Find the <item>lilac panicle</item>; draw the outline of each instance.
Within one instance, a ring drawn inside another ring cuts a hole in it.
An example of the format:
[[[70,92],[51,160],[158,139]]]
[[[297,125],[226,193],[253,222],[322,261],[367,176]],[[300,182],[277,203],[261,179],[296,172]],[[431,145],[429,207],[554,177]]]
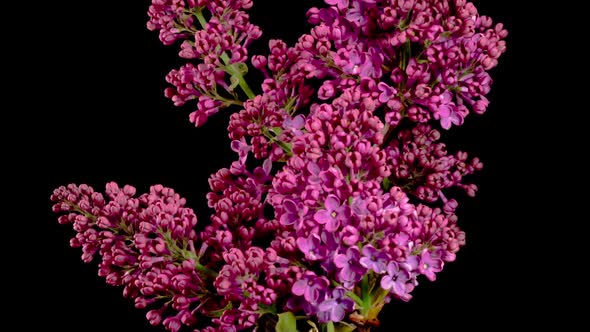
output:
[[[106,185],[105,196],[89,186],[72,184],[56,189],[51,197],[55,203],[53,211],[66,214],[59,218],[61,223],[71,223],[77,234],[71,241],[72,247],[82,247],[83,261],[90,263],[98,256],[99,275],[105,278],[108,284],[115,286],[124,286],[124,296],[134,299],[137,308],[153,307],[146,317],[155,325],[162,323],[170,331],[178,331],[182,325],[194,325],[194,319],[192,314],[185,316],[201,299],[201,294],[205,288],[204,279],[208,276],[199,271],[195,262],[194,241],[197,233],[193,230],[197,222],[196,216],[191,209],[184,207],[186,201],[173,191],[160,185],[152,186],[149,193],[135,197],[136,188],[129,186],[119,187],[116,183],[112,182]],[[167,312],[167,318],[163,319],[163,311]]]
[[[484,96],[489,92],[492,81],[488,71],[496,66],[499,58],[506,50],[505,38],[508,34],[501,23],[494,26],[488,17],[480,16],[473,4],[462,0],[446,1],[435,0],[378,2],[361,0],[341,1],[326,0],[327,8],[312,8],[308,13],[308,21],[315,25],[310,34],[302,36],[299,44],[311,64],[310,73],[329,82],[329,96],[346,89],[349,79],[372,80],[379,87],[380,95],[378,102],[384,107],[386,122],[394,127],[404,116],[416,122],[438,121],[443,129],[448,129],[454,125],[461,125],[468,113],[484,113],[490,101]]]
[[[443,136],[447,130],[466,122],[469,114],[486,112],[492,79],[489,73],[506,49],[504,26],[479,13],[473,4],[463,0],[325,0],[325,7],[308,9],[307,18],[313,27],[292,46],[277,38],[269,41],[267,55],[249,55],[248,46],[261,36],[261,30],[250,21],[247,11],[254,5],[252,0],[151,0],[148,29],[157,30],[164,45],[178,44],[185,64],[167,74],[165,95],[177,106],[193,104],[189,120],[199,127],[220,110],[232,107],[227,130],[236,160],[210,176],[207,203],[212,212],[209,223],[196,231],[197,217],[177,193],[158,184],[138,197],[134,187],[108,183],[103,194],[86,185],[70,185],[56,189],[51,198],[60,224],[70,224],[76,233],[69,244],[81,248],[83,262],[98,262],[99,273],[109,285],[122,286],[124,296],[133,299],[137,308],[146,309],[148,322],[174,332],[190,329],[195,332],[257,330],[266,317],[289,311],[316,324],[346,324],[359,327],[374,324],[381,306],[395,298],[408,302],[421,279],[435,280],[447,262],[455,261],[458,250],[465,244],[465,233],[457,226],[458,197],[451,197],[457,187],[473,197],[478,187],[465,179],[483,168],[482,162],[464,152],[448,153]],[[245,78],[251,64],[263,77],[256,94]]]
[[[173,86],[166,89],[165,95],[173,101],[176,106],[181,106],[190,101],[197,101],[196,110],[190,114],[189,120],[197,126],[203,125],[208,117],[231,105],[241,105],[236,88],[239,85],[248,98],[254,95],[243,79],[243,75],[247,72],[246,62],[248,58],[247,47],[261,36],[261,29],[249,22],[249,17],[245,11],[253,6],[251,0],[153,0],[148,12],[150,19],[146,27],[151,30],[159,30],[161,42],[168,46],[178,41],[182,41],[179,55],[184,58],[198,62],[196,66],[190,62],[178,69],[172,70],[165,79]]]

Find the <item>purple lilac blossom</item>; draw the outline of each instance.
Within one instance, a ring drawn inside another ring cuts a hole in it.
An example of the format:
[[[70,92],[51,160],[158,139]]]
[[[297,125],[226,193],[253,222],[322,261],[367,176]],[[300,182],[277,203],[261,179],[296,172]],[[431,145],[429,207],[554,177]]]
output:
[[[178,107],[190,102],[197,106],[188,119],[198,127],[222,108],[236,108],[228,123],[228,135],[237,160],[210,176],[207,204],[213,210],[210,223],[196,232],[196,216],[174,190],[158,185],[136,198],[136,188],[108,183],[104,195],[86,185],[59,187],[51,197],[61,224],[71,224],[76,234],[69,244],[82,249],[83,262],[98,261],[99,273],[109,285],[124,286],[124,296],[134,299],[136,308],[146,309],[148,322],[176,332],[188,326],[196,332],[235,331],[255,328],[263,313],[291,311],[322,324],[332,322],[359,323],[350,317],[359,314],[360,283],[370,279],[384,296],[375,307],[397,298],[407,302],[420,279],[434,280],[446,262],[455,261],[457,252],[465,243],[465,234],[457,225],[457,200],[449,195],[458,187],[472,197],[478,188],[464,179],[484,167],[478,158],[468,159],[467,152],[448,153],[439,127],[445,131],[463,124],[471,113],[484,114],[492,81],[489,73],[505,50],[506,29],[478,13],[474,5],[464,0],[325,0],[326,8],[311,8],[306,15],[313,27],[292,46],[279,39],[270,40],[268,55],[249,55],[247,47],[262,35],[260,29],[250,22],[246,11],[254,5],[252,0],[151,0],[148,29],[157,30],[164,45],[180,44],[179,56],[189,62],[165,76],[170,85],[164,93]],[[259,89],[251,89],[245,79],[248,63],[263,74]]]

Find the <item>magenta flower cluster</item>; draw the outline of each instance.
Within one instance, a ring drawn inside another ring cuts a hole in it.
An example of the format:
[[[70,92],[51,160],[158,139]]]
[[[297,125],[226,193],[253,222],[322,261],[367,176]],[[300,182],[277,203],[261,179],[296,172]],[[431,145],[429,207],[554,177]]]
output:
[[[135,300],[136,308],[148,308],[147,320],[174,332],[189,327],[191,331],[288,330],[297,326],[316,331],[320,328],[365,331],[378,324],[380,308],[393,299],[408,301],[422,277],[432,281],[465,243],[465,235],[457,225],[457,187],[474,197],[478,187],[464,179],[484,167],[478,158],[469,159],[465,152],[448,153],[440,130],[462,125],[469,113],[481,114],[487,109],[491,79],[488,71],[496,66],[505,48],[506,31],[464,0],[325,0],[326,8],[311,8],[306,16],[313,27],[291,47],[281,40],[270,40],[268,55],[248,55],[247,46],[261,35],[261,30],[250,22],[246,11],[254,4],[249,0],[152,0],[148,29],[159,30],[163,44],[181,43],[180,56],[190,61],[168,75],[166,95],[178,106],[194,100],[196,109],[189,120],[199,126],[224,107],[238,110],[230,116],[228,130],[236,161],[211,176],[208,204],[213,210],[210,223],[196,231],[196,215],[172,189],[154,185],[148,193],[135,198],[135,188],[108,183],[104,196],[87,185],[60,187],[53,193],[54,211],[67,213],[59,218],[60,223],[72,225],[76,233],[70,245],[82,248],[82,259],[89,263],[98,255],[99,273],[109,284],[124,287],[124,295]],[[257,94],[246,81],[249,63],[264,75]]]

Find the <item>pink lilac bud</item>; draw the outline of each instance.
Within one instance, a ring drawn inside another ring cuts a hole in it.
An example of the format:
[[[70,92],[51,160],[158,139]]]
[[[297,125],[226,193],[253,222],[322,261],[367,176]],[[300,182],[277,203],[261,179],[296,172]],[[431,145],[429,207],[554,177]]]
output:
[[[388,1],[362,0],[325,0],[326,8],[311,8],[306,15],[313,27],[292,46],[279,39],[270,40],[268,55],[250,56],[246,48],[262,34],[245,13],[254,3],[250,0],[153,0],[149,10],[148,29],[159,30],[163,44],[180,44],[179,56],[192,61],[170,72],[165,79],[172,85],[164,92],[177,106],[196,103],[188,119],[198,127],[222,109],[237,105],[227,128],[236,160],[210,177],[207,204],[212,210],[211,223],[197,230],[195,213],[185,206],[186,201],[171,189],[158,185],[138,197],[134,187],[108,183],[104,195],[83,184],[57,188],[51,198],[60,224],[70,224],[76,234],[69,244],[81,248],[83,262],[98,261],[98,273],[111,285],[123,286],[123,296],[135,299],[135,307],[148,310],[146,317],[150,323],[174,332],[190,328],[196,331],[235,331],[255,328],[266,307],[273,307],[278,312],[291,311],[321,323],[347,321],[356,308],[346,292],[357,292],[367,273],[385,293],[384,303],[395,297],[406,302],[422,277],[432,281],[465,243],[465,234],[457,225],[458,200],[449,196],[455,186],[474,196],[478,188],[464,179],[484,167],[480,160],[461,152],[449,154],[438,130],[463,125],[470,113],[483,114],[489,105],[488,95],[492,81],[489,73],[506,49],[506,29],[478,13],[474,5],[463,0],[410,0]],[[265,76],[257,96],[246,86],[246,63],[250,63]]]

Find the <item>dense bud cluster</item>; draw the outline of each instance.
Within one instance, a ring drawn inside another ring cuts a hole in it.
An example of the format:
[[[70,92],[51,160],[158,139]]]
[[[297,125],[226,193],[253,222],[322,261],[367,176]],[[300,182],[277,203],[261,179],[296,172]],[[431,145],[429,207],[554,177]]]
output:
[[[157,30],[164,45],[181,44],[180,56],[190,62],[165,77],[172,86],[164,92],[178,106],[194,100],[197,105],[189,120],[199,126],[220,109],[232,106],[237,110],[229,117],[228,134],[238,159],[209,178],[208,206],[213,210],[210,223],[196,232],[196,215],[172,189],[154,185],[148,193],[136,197],[135,188],[109,183],[103,195],[86,185],[59,187],[52,196],[55,212],[63,213],[58,222],[72,225],[76,233],[70,245],[81,248],[84,262],[99,261],[99,274],[111,285],[124,286],[124,295],[135,300],[136,308],[148,308],[147,319],[154,325],[162,324],[168,331],[220,331],[294,329],[296,325],[309,330],[366,330],[378,324],[377,316],[383,305],[394,299],[409,301],[416,286],[425,278],[432,281],[465,243],[465,235],[457,225],[457,187],[474,197],[478,187],[464,179],[484,167],[478,158],[469,159],[466,152],[449,153],[441,138],[446,129],[462,125],[469,113],[482,114],[488,106],[487,94],[492,81],[489,73],[505,50],[506,31],[464,0],[325,0],[326,8],[311,8],[306,16],[313,27],[291,47],[281,40],[270,40],[268,55],[248,55],[247,46],[262,35],[258,27],[250,23],[246,11],[254,4],[249,0],[151,0],[148,29]],[[264,75],[259,89],[252,89],[245,80],[249,63]],[[296,322],[293,315],[307,318]]]

